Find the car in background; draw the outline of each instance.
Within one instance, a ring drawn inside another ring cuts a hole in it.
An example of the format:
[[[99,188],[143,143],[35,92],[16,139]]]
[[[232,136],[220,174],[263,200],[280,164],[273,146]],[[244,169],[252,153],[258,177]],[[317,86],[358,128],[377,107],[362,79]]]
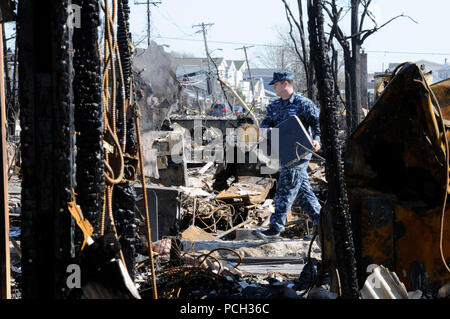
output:
[[[209,115],[214,116],[223,116],[231,114],[231,109],[227,104],[218,102],[211,105]]]
[[[243,107],[239,105],[235,105],[233,108],[234,112],[236,115],[243,114],[244,112],[244,111]]]

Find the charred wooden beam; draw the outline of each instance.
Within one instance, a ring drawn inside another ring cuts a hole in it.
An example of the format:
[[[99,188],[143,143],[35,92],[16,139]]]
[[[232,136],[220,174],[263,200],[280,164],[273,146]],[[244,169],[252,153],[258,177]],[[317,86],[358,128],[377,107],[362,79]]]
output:
[[[82,210],[84,217],[88,219],[96,231],[100,229],[99,224],[103,207],[105,186],[103,137],[104,125],[104,109],[102,104],[101,87],[101,72],[98,45],[99,8],[98,1],[92,0],[73,0],[73,4],[81,6],[80,19],[81,28],[74,28],[73,43],[75,52],[74,59],[74,69],[75,73],[73,85],[75,110],[75,129],[77,133],[77,153],[76,166],[77,188],[76,192],[78,196],[77,200]]]
[[[21,239],[23,280],[22,285],[23,298],[64,298],[68,290],[66,286],[66,271],[74,252],[72,243],[73,231],[72,219],[67,204],[72,198],[75,176],[74,145],[74,109],[72,97],[72,31],[68,24],[68,10],[71,0],[20,0],[18,10],[19,84],[22,167],[22,224]]]

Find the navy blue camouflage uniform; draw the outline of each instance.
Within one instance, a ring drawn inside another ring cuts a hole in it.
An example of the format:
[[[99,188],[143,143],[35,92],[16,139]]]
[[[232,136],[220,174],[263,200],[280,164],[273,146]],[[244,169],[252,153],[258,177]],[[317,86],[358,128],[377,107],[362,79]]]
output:
[[[314,225],[318,224],[321,206],[310,185],[307,170],[312,155],[311,153],[306,156],[294,166],[281,168],[280,175],[275,196],[275,211],[272,215],[270,221],[270,228],[275,231],[280,232],[283,230],[287,216],[295,200],[300,206],[304,212],[308,214]],[[320,141],[319,110],[315,104],[309,99],[302,96],[294,92],[288,100],[278,99],[268,105],[266,115],[260,125],[261,128],[272,128],[281,122],[296,114],[314,140]],[[280,142],[284,138],[280,135]]]

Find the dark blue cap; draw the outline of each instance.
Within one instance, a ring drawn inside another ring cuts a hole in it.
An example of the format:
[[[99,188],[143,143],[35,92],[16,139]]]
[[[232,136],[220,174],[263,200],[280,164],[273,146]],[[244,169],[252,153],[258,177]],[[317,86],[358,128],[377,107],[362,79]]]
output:
[[[273,76],[273,80],[268,84],[271,85],[272,85],[276,83],[277,82],[287,80],[293,80],[294,78],[292,74],[292,73],[286,71],[282,71],[280,72],[274,72]]]

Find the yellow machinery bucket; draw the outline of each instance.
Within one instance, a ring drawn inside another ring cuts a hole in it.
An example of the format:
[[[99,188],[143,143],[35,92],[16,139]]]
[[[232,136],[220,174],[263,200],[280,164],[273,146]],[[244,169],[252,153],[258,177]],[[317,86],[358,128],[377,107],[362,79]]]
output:
[[[450,263],[450,214],[447,202],[447,194],[449,189],[448,138],[450,138],[450,79],[429,87],[420,68],[413,63],[405,63],[397,68],[388,84],[365,119],[349,138],[344,158],[345,164],[345,172],[357,261],[358,280],[361,287],[368,275],[367,268],[373,264],[382,265],[395,272],[409,291],[419,289],[434,296],[439,288],[450,282],[450,273],[448,267]]]

